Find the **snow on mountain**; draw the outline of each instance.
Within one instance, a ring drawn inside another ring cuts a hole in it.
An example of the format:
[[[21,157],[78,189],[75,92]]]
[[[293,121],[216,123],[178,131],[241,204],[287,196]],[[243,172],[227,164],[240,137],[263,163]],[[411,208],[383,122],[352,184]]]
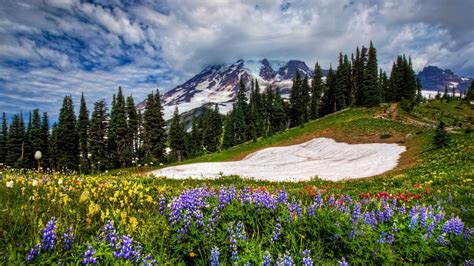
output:
[[[436,66],[426,66],[423,70],[418,73],[417,77],[421,82],[423,90],[430,91],[444,91],[446,85],[450,91],[454,87],[458,92],[467,90],[473,80],[472,78],[462,77],[454,73],[448,69],[441,69]]]
[[[257,79],[263,92],[269,85],[275,90],[279,87],[281,94],[288,94],[291,88],[293,79],[297,71],[303,76],[313,77],[313,70],[306,65],[303,61],[291,60],[287,62],[283,61],[262,59],[264,60],[239,60],[231,64],[227,64],[212,65],[205,68],[199,73],[182,84],[168,91],[162,95],[165,120],[171,118],[175,107],[178,106],[180,113],[186,112],[202,106],[208,103],[219,103],[223,108],[219,109],[221,113],[226,113],[232,109],[232,103],[236,98],[241,78],[248,88],[252,80]],[[141,109],[145,109],[145,102],[137,104],[137,108]]]

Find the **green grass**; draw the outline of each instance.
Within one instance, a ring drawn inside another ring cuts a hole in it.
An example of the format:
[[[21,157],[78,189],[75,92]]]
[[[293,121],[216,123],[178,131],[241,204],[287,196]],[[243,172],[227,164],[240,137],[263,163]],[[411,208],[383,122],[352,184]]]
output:
[[[459,101],[433,100],[419,105],[413,110],[412,114],[417,117],[429,122],[437,123],[442,120],[447,126],[452,127],[457,127],[462,129],[471,127],[474,122],[474,105],[471,105],[464,101]]]

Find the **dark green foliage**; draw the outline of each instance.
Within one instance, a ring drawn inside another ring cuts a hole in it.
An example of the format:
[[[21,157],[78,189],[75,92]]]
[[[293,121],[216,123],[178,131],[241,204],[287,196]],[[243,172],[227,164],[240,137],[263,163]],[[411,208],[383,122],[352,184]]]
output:
[[[119,87],[117,95],[111,109],[109,128],[108,135],[108,147],[107,149],[109,153],[109,166],[113,168],[127,166],[131,160],[130,156],[130,152],[128,142],[128,134],[126,110],[125,101],[122,91],[121,87]]]
[[[50,155],[49,146],[49,140],[50,136],[49,129],[50,131],[49,124],[49,118],[47,112],[44,112],[42,117],[41,128],[42,145],[41,149],[42,153],[42,161],[43,169],[47,169],[47,168],[51,167]]]
[[[205,118],[206,123],[203,132],[203,141],[204,147],[207,152],[215,152],[220,150],[220,140],[222,133],[222,119],[219,111],[217,103],[213,109],[211,105],[209,105]]]
[[[143,136],[143,146],[145,157],[145,161],[147,162],[164,161],[165,157],[165,145],[166,139],[165,122],[163,118],[160,95],[158,89],[156,93],[152,93],[148,95],[145,112],[144,111],[143,124],[144,131]]]
[[[445,127],[444,123],[441,121],[437,127],[435,133],[435,135],[433,141],[436,146],[441,147],[447,146],[448,142],[448,136]]]
[[[32,133],[31,135],[32,127],[32,116],[31,112],[29,112],[28,121],[27,127],[23,143],[23,163],[22,167],[25,168],[33,168],[34,166],[34,151],[32,146],[31,143]]]
[[[293,80],[293,84],[291,90],[289,102],[290,105],[289,112],[290,127],[293,127],[301,125],[305,122],[305,114],[307,114],[307,110],[309,101],[304,103],[304,99],[307,95],[303,96],[303,87],[309,94],[309,85],[303,85],[304,82],[301,79],[299,72],[297,72]],[[307,79],[306,82],[307,84]]]
[[[255,87],[251,89],[250,99],[249,106],[249,118],[248,116],[249,121],[248,125],[250,128],[249,130],[251,139],[255,140],[259,137],[263,136],[264,132],[264,117],[265,107],[262,99],[263,99],[257,80],[255,80]]]
[[[8,131],[8,126],[5,112],[3,112],[2,116],[2,120],[0,132],[0,163],[1,163],[5,164],[6,162],[7,147]]]
[[[224,127],[224,131],[222,147],[225,149],[229,148],[235,145],[235,125],[234,112],[232,111],[227,114],[227,115],[225,119]],[[194,131],[194,125],[193,127],[193,133]]]
[[[343,56],[340,52],[339,59],[339,65],[336,71],[336,84],[334,92],[334,99],[336,106],[336,110],[340,110],[345,108],[351,105],[352,101],[352,97],[351,64],[348,59],[347,55]]]
[[[101,171],[106,169],[107,165],[107,142],[106,138],[108,129],[108,123],[109,117],[107,111],[106,101],[102,100],[95,103],[91,118],[89,132],[89,145],[91,168],[97,170]]]
[[[61,169],[78,170],[79,162],[79,138],[78,133],[76,129],[76,117],[74,111],[73,101],[71,96],[65,96],[62,107],[60,111],[57,132],[57,145],[56,149],[58,153],[57,164]]]
[[[251,138],[251,134],[249,124],[249,107],[247,101],[246,90],[245,85],[242,79],[240,81],[240,87],[237,98],[237,101],[233,108],[234,130],[235,134],[234,135],[234,144],[239,144],[245,142]]]
[[[139,145],[139,119],[136,107],[135,106],[134,100],[132,96],[128,96],[127,99],[127,104],[126,106],[128,131],[127,132],[127,142],[128,150],[132,158],[136,158],[138,153]]]
[[[25,135],[23,118],[22,114],[18,115],[13,115],[11,123],[9,127],[7,143],[7,150],[6,161],[7,165],[14,167],[19,168],[23,166],[24,141]]]
[[[379,85],[381,97],[381,101],[384,102],[386,102],[388,98],[387,92],[388,94],[389,90],[389,83],[388,78],[386,72],[381,69],[380,68],[379,81]]]
[[[400,102],[400,108],[408,112],[411,112],[414,108],[415,107],[417,102],[416,103],[415,99],[409,100],[411,99],[402,99]]]
[[[366,106],[376,106],[380,103],[381,99],[381,95],[378,80],[378,71],[376,50],[371,41],[368,52],[368,59],[367,64],[364,69],[363,85],[361,105]]]
[[[184,125],[181,121],[179,114],[178,107],[176,107],[171,122],[169,132],[169,146],[172,152],[171,156],[173,161],[181,161],[187,158],[187,138],[185,129]]]
[[[336,107],[335,91],[336,89],[336,79],[335,74],[331,66],[329,70],[328,74],[326,78],[326,82],[323,96],[322,101],[323,102],[321,112],[322,115],[326,115],[334,112],[337,110]]]
[[[473,81],[468,89],[466,94],[465,98],[467,101],[471,101],[474,100],[474,81]]]
[[[58,153],[58,125],[59,124],[55,123],[52,126],[50,140],[49,138],[48,149],[50,154],[49,159],[49,166],[50,166],[52,170],[59,170],[62,168],[61,167],[58,163],[59,154]]]
[[[272,133],[275,133],[280,131],[284,131],[288,126],[288,118],[287,114],[289,107],[284,101],[281,96],[280,93],[279,89],[277,89],[274,100],[273,101],[273,106],[272,111],[273,109],[272,122]]]
[[[353,98],[352,102],[357,106],[362,105],[363,101],[363,97],[364,75],[364,70],[367,63],[367,48],[362,45],[361,51],[357,46],[356,52],[356,56],[353,62],[352,73],[352,78],[353,82],[352,87]]]
[[[79,137],[80,161],[80,168],[81,172],[88,174],[90,170],[89,154],[88,156],[89,151],[88,147],[89,143],[88,144],[89,130],[89,112],[83,95],[82,93],[81,98],[80,107],[78,120],[77,125],[77,129]]]
[[[195,157],[203,154],[204,128],[205,130],[205,121],[203,116],[199,116],[201,117],[197,117],[193,118],[191,131],[189,135],[189,139],[188,141],[190,153],[192,157]]]
[[[302,82],[301,87],[301,100],[302,106],[301,110],[302,114],[302,119],[303,123],[305,123],[309,121],[310,117],[309,108],[311,100],[310,93],[311,89],[308,78],[309,77],[305,76]]]
[[[44,140],[42,132],[41,123],[41,118],[39,113],[39,109],[34,109],[33,112],[32,117],[31,128],[29,134],[29,141],[31,148],[31,153],[29,156],[33,162],[34,158],[34,154],[36,151],[40,151],[43,153],[42,147],[43,149],[44,145]],[[37,167],[37,163],[38,162],[34,161],[35,168]]]
[[[401,101],[402,98],[412,100],[416,98],[417,94],[417,90],[418,84],[415,73],[412,67],[411,59],[407,60],[404,54],[403,56],[398,56],[396,62],[393,63],[388,88],[385,94],[386,101]]]
[[[312,81],[311,94],[310,115],[310,119],[315,119],[319,117],[320,115],[319,108],[320,110],[321,103],[321,99],[323,88],[322,73],[320,65],[316,62],[314,72],[314,76]]]

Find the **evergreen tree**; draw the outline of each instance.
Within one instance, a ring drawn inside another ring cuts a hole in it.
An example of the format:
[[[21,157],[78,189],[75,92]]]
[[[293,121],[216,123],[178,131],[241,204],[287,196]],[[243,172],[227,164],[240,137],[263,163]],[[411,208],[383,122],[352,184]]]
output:
[[[288,126],[288,118],[287,113],[289,112],[286,110],[290,108],[286,106],[286,105],[280,94],[280,91],[278,87],[277,89],[273,103],[273,113],[272,117],[273,119],[271,123],[272,127],[272,133],[274,133],[286,130]]]
[[[23,161],[23,168],[33,168],[34,166],[34,155],[35,151],[34,151],[31,143],[32,135],[31,130],[32,132],[32,114],[33,113],[29,112],[28,121],[25,136],[24,134],[23,145],[23,157],[22,155]]]
[[[305,76],[301,84],[301,93],[300,100],[301,104],[302,122],[305,123],[309,121],[310,117],[309,108],[311,100],[311,98],[310,94],[311,88],[309,84],[309,81],[307,76]]]
[[[88,146],[89,144],[88,140],[89,136],[89,114],[83,92],[81,98],[80,104],[79,115],[77,123],[77,129],[79,138],[80,160],[80,171],[86,174],[89,173],[90,169],[89,152]]]
[[[468,89],[466,94],[465,98],[468,102],[474,100],[474,81],[473,81]]]
[[[165,122],[163,118],[160,95],[157,89],[155,94],[153,93],[149,94],[147,99],[146,108],[144,114],[143,124],[144,132],[144,139],[143,144],[145,155],[145,160],[148,162],[160,161],[164,161],[165,157],[165,145],[166,139]]]
[[[250,101],[249,106],[249,125],[251,128],[250,130],[252,139],[256,140],[256,138],[263,136],[264,132],[264,117],[265,107],[262,100],[262,96],[259,85],[256,79],[254,84],[255,86],[251,91]]]
[[[304,123],[304,109],[306,105],[302,101],[302,82],[301,77],[298,71],[297,71],[295,76],[293,80],[293,84],[291,89],[289,101],[290,105],[289,113],[290,123],[290,127],[298,126]]]
[[[3,112],[2,117],[2,122],[0,132],[0,163],[6,164],[7,147],[8,133],[8,126],[5,112]]]
[[[264,113],[263,117],[264,131],[264,136],[269,136],[273,134],[273,129],[272,125],[273,121],[273,118],[275,114],[274,108],[275,104],[274,102],[275,96],[271,86],[268,86],[267,90],[266,91],[264,99],[263,97]]]
[[[134,103],[134,100],[132,96],[128,96],[130,97],[127,97],[127,126],[128,124],[127,140],[128,150],[130,151],[130,155],[134,158],[138,155],[137,154],[139,146],[139,119],[136,107]]]
[[[237,98],[237,102],[234,106],[233,114],[234,124],[234,130],[235,134],[234,143],[235,145],[240,144],[250,139],[251,135],[249,130],[248,121],[249,108],[247,102],[246,90],[245,85],[242,79],[240,81],[240,87]]]
[[[448,136],[445,127],[444,123],[441,121],[437,127],[435,133],[434,140],[433,140],[435,145],[439,147],[443,147],[447,145],[448,143]]]
[[[336,79],[335,94],[336,110],[340,110],[352,104],[352,83],[351,64],[348,59],[347,55],[343,56],[340,52],[339,65],[336,71]]]
[[[109,156],[109,166],[113,168],[127,166],[131,160],[130,156],[130,152],[128,144],[128,134],[127,121],[125,101],[122,91],[121,87],[119,87],[117,95],[113,103],[111,111],[109,127],[108,141],[109,147],[108,146]]]
[[[42,147],[43,149],[44,145],[44,140],[42,131],[41,126],[41,119],[39,111],[39,109],[35,109],[34,108],[32,117],[31,128],[29,134],[31,149],[31,155],[29,156],[33,162],[34,157],[34,153],[37,151],[41,151],[43,153]],[[36,170],[37,167],[37,163],[35,159],[34,161],[34,166]]]
[[[385,95],[387,101],[400,101],[403,99],[410,101],[415,101],[417,96],[417,90],[418,84],[415,73],[412,67],[411,60],[410,58],[408,61],[404,55],[402,56],[398,56],[396,62],[393,64],[389,82],[388,90]]]
[[[363,106],[375,106],[379,104],[381,100],[381,96],[378,81],[378,71],[376,50],[371,41],[368,52],[368,59],[367,64],[364,69],[364,78],[362,94],[363,98],[362,102],[361,102]]]
[[[49,120],[47,112],[44,112],[42,117],[41,128],[42,148],[41,146],[42,156],[42,161],[43,169],[47,169],[52,166],[51,165],[50,157],[49,144],[49,137],[50,139],[49,132]]]
[[[58,165],[58,160],[59,156],[58,151],[58,125],[57,123],[53,123],[51,131],[51,135],[50,140],[48,144],[48,149],[50,154],[49,159],[49,166],[50,166],[52,170],[59,170],[60,168]]]
[[[353,66],[352,76],[353,82],[353,86],[352,90],[354,94],[355,106],[362,106],[364,99],[363,91],[364,83],[364,72],[367,62],[367,48],[362,45],[361,51],[357,46],[356,53],[356,57]]]
[[[7,149],[6,160],[7,165],[17,168],[22,167],[23,163],[23,157],[24,131],[24,127],[23,120],[21,115],[13,115],[11,123],[8,129]]]
[[[315,119],[319,117],[320,115],[319,111],[321,103],[321,99],[323,88],[322,73],[320,65],[317,62],[314,69],[314,76],[312,81],[311,94],[310,115],[310,119]]]
[[[182,123],[179,114],[178,107],[176,107],[171,122],[169,132],[169,145],[172,152],[172,157],[177,161],[182,161],[187,155],[186,132],[184,128],[184,124]]]
[[[381,97],[381,100],[384,102],[388,101],[389,97],[388,95],[389,89],[389,85],[388,78],[386,72],[381,69],[380,70],[379,81],[379,85]]]
[[[331,65],[328,74],[326,78],[326,82],[322,99],[322,112],[321,110],[322,115],[326,115],[334,112],[337,111],[336,104],[335,95],[336,79],[335,74],[332,68],[332,66]]]
[[[79,138],[78,133],[76,129],[76,117],[74,111],[73,101],[71,96],[65,96],[62,107],[60,111],[57,132],[57,148],[58,155],[57,164],[60,168],[64,169],[73,170],[78,170],[79,162],[80,162],[79,155]]]
[[[106,137],[108,132],[108,124],[109,116],[107,112],[107,106],[106,101],[102,100],[95,103],[93,111],[91,117],[89,131],[89,145],[91,168],[101,171],[105,170],[107,166],[107,141]]]
[[[223,140],[222,147],[225,149],[229,148],[235,145],[236,145],[235,136],[235,126],[234,111],[230,111],[227,115],[225,119],[224,130]],[[234,109],[235,111],[235,107],[234,105]]]
[[[210,104],[207,113],[207,121],[206,126],[204,132],[204,146],[208,152],[214,152],[220,150],[220,140],[222,133],[222,119],[219,113],[218,105],[216,104],[213,110]]]

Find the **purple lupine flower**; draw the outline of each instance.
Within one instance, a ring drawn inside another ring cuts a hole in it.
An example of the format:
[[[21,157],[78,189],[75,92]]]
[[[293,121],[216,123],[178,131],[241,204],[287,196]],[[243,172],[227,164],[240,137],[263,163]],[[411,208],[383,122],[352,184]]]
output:
[[[381,245],[382,244],[385,243],[387,235],[388,234],[384,231],[382,231],[380,235],[380,237],[378,241]]]
[[[404,213],[405,215],[406,211],[405,205],[403,202],[402,207],[401,205],[398,209],[399,214],[403,215]]]
[[[369,225],[371,226],[374,231],[377,227],[377,219],[375,218],[375,214],[373,210],[364,214],[364,224]]]
[[[69,250],[71,249],[74,242],[74,236],[72,232],[72,228],[70,226],[63,234],[63,246],[64,250]]]
[[[394,214],[394,211],[392,207],[387,205],[384,209],[383,215],[384,219],[384,221],[390,221],[390,220]]]
[[[284,187],[278,192],[277,202],[281,204],[283,204],[287,203],[288,197],[288,195]]]
[[[284,257],[279,257],[278,261],[277,261],[276,265],[281,266],[294,266],[293,259],[290,255],[291,254],[286,253],[282,256]]]
[[[235,196],[235,187],[231,186],[228,190],[223,187],[220,187],[218,193],[218,197],[219,207],[222,208],[229,204],[234,200]]]
[[[353,226],[350,232],[349,233],[349,237],[352,241],[353,240],[355,239],[357,234],[356,227]]]
[[[341,266],[349,266],[349,265],[345,259],[344,256],[341,261],[338,261],[338,265]]]
[[[414,230],[416,228],[418,219],[418,215],[416,215],[416,212],[412,217],[411,215],[410,225],[409,223],[409,228],[410,230]]]
[[[244,229],[243,224],[240,220],[236,225],[235,232],[236,237],[242,241],[246,241],[247,237],[246,233]]]
[[[245,187],[240,191],[239,196],[239,201],[243,203],[243,204],[247,204],[251,202],[252,198],[251,193],[251,191],[249,187]]]
[[[217,247],[213,247],[215,248],[212,248],[211,252],[210,263],[211,266],[219,266],[219,248]]]
[[[302,265],[307,266],[313,266],[314,264],[314,263],[310,256],[311,256],[311,251],[309,250],[304,250],[303,253]]]
[[[447,233],[452,232],[457,236],[461,235],[463,233],[464,225],[460,218],[456,217],[457,218],[452,218],[445,222],[442,227],[442,233],[446,234]]]
[[[474,233],[474,229],[472,228],[467,229],[465,230],[463,238],[465,241],[469,241],[471,239],[471,235]]]
[[[47,223],[42,235],[42,249],[45,250],[49,250],[53,251],[56,243],[56,238],[55,234],[56,226],[56,218],[53,216],[48,223]]]
[[[272,262],[270,254],[268,251],[265,251],[263,258],[263,262],[262,262],[261,266],[271,266],[271,262]]]
[[[125,234],[122,238],[121,244],[117,246],[117,250],[113,252],[113,256],[117,258],[121,258],[127,260],[131,260],[135,259],[135,255],[136,253],[132,248],[133,243],[133,239],[129,236]]]
[[[31,248],[27,256],[27,263],[31,263],[36,257],[40,255],[41,251],[41,246],[42,245],[38,244]]]
[[[448,245],[448,241],[446,240],[445,239],[443,234],[442,234],[438,236],[436,240],[436,244],[437,243],[441,245],[444,246]]]
[[[474,263],[470,260],[466,260],[463,262],[463,266],[474,266]]]
[[[271,239],[272,242],[276,242],[279,238],[281,233],[281,221],[279,217],[277,220],[277,222],[273,231]]]
[[[194,216],[196,220],[196,228],[200,228],[200,227],[204,226],[204,216],[201,210],[197,210],[194,212]]]
[[[159,212],[161,216],[164,216],[166,213],[166,207],[167,209],[166,202],[166,197],[165,199],[164,195],[160,194],[159,196],[158,203]]]
[[[448,198],[448,202],[451,203],[452,203],[453,199],[451,194],[449,194]]]
[[[288,204],[288,211],[289,213],[294,215],[299,218],[301,218],[302,214],[302,208],[300,204],[295,200],[292,200],[292,202]]]
[[[423,208],[420,208],[419,214],[420,222],[420,228],[425,228],[426,226],[426,211],[427,211],[425,207],[421,207]]]
[[[93,246],[88,246],[88,248],[84,254],[83,253],[82,258],[83,258],[81,264],[84,265],[91,264],[95,265],[97,262],[96,258],[94,256],[96,253],[92,247]]]
[[[108,242],[110,247],[114,249],[119,239],[118,233],[117,233],[112,224],[112,221],[110,220],[109,219],[104,228],[105,240],[106,241]]]
[[[206,234],[209,235],[209,234],[214,232],[216,223],[218,222],[219,218],[219,209],[218,207],[214,207],[212,213],[211,211],[211,216],[208,218],[206,227],[207,229],[207,230]]]
[[[146,266],[157,266],[156,260],[152,259],[153,258],[150,255],[146,256],[146,257],[142,259],[141,264],[141,265]]]
[[[320,193],[318,193],[315,198],[315,206],[316,208],[320,208],[323,207],[324,203],[324,201]]]
[[[231,260],[235,262],[236,261],[239,259],[238,255],[238,251],[237,242],[233,235],[230,235],[229,238],[229,246],[231,254]]]
[[[256,209],[257,208],[264,208],[272,210],[276,210],[277,200],[271,195],[266,191],[262,191],[261,189],[257,189],[259,190],[253,192],[251,195],[252,201]]]
[[[329,206],[333,206],[335,201],[334,196],[335,195],[331,195],[329,199],[328,204]]]
[[[332,236],[332,240],[335,241],[337,241],[340,237],[340,235],[339,234],[335,234]]]
[[[356,203],[354,207],[351,218],[351,222],[353,225],[357,225],[358,222],[361,214],[361,205],[360,203]]]
[[[313,217],[315,214],[315,204],[310,204],[307,208],[307,210],[308,216]]]

